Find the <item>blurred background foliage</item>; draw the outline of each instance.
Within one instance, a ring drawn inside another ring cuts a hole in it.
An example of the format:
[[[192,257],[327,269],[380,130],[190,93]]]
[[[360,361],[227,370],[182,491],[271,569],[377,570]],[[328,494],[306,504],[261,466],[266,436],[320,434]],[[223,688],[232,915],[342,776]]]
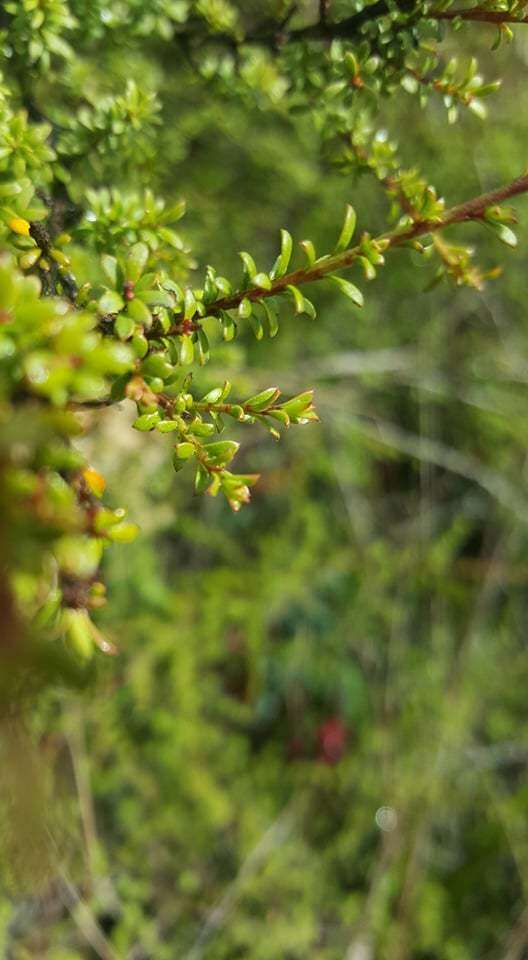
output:
[[[528,746],[526,621],[528,568],[526,254],[528,229],[522,226],[519,249],[505,259],[503,275],[480,291],[431,285],[432,267],[398,250],[373,285],[361,318],[332,289],[316,290],[319,319],[286,319],[273,345],[246,335],[218,350],[202,378],[205,387],[227,373],[240,394],[277,381],[288,392],[315,385],[324,427],[290,433],[279,445],[255,431],[246,441],[243,468],[263,471],[251,507],[233,516],[222,502],[195,497],[165,461],[161,437],[144,441],[119,426],[132,416],[128,407],[88,414],[92,431],[79,443],[143,531],[137,542],[107,554],[104,567],[112,603],[97,620],[120,654],[101,663],[85,693],[48,692],[19,743],[12,739],[1,770],[32,785],[17,813],[20,843],[4,815],[0,953],[10,960],[116,960],[305,960],[522,960],[528,952]],[[184,193],[189,211],[180,228],[197,261],[233,273],[239,248],[271,261],[279,224],[328,248],[346,202],[353,201],[362,229],[382,228],[387,202],[372,179],[343,176],[325,163],[310,119],[285,115],[272,61],[246,63],[251,82],[236,94],[205,78],[153,37],[138,48],[120,43],[118,26],[113,44],[106,45],[96,72],[90,59],[67,60],[73,88],[88,88],[93,98],[139,76],[143,92],[157,89],[162,111],[133,182],[175,201]],[[528,28],[518,27],[513,44],[490,57],[491,29],[468,29],[456,42],[468,56],[478,52],[487,75],[505,78],[487,124],[469,114],[448,130],[444,108],[433,100],[424,112],[410,96],[389,101],[379,122],[399,144],[404,163],[423,167],[449,204],[514,177],[524,163]],[[493,235],[470,225],[457,232],[478,242],[479,259],[490,267],[504,259]],[[87,153],[78,162],[90,186],[110,187],[104,162]],[[35,101],[54,103],[46,73],[36,83]]]

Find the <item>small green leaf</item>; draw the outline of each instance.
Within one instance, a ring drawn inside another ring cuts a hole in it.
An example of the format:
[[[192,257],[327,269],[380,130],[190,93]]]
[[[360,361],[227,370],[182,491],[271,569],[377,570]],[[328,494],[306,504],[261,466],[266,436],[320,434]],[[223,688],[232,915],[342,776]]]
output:
[[[185,335],[180,338],[180,348],[179,353],[180,363],[183,365],[192,365],[194,358],[194,345],[192,336],[188,335]]]
[[[174,294],[178,309],[181,309],[184,299],[184,291],[175,281],[169,278],[165,278],[162,282],[161,285],[163,289]],[[136,291],[143,282],[143,276],[136,286]]]
[[[270,273],[272,280],[282,277],[286,274],[291,260],[293,248],[293,241],[289,232],[282,228],[280,232],[281,246],[281,251]]]
[[[281,409],[267,411],[267,415],[278,421],[287,427],[290,425],[290,420],[289,416],[285,410]]]
[[[361,256],[357,259],[363,269],[367,280],[373,280],[376,276],[376,270],[374,266],[366,257]]]
[[[348,248],[349,245],[355,230],[357,219],[355,209],[348,203],[346,210],[344,222],[338,241],[335,248],[335,253],[340,252]]]
[[[189,432],[198,437],[209,437],[215,432],[215,428],[212,423],[204,422],[200,418],[196,418],[189,426]]]
[[[251,282],[253,287],[265,289],[270,290],[272,286],[271,279],[266,273],[260,272],[255,275]]]
[[[478,98],[472,98],[468,105],[469,109],[477,116],[481,119],[485,119],[487,115],[487,109],[485,104]]]
[[[211,475],[202,464],[199,464],[197,470],[195,477],[195,492],[198,494],[204,493],[208,488],[212,481]]]
[[[260,412],[273,405],[280,395],[281,392],[279,388],[275,387],[270,387],[246,400],[244,406],[253,412]]]
[[[241,301],[238,308],[238,314],[241,319],[247,319],[251,316],[253,308],[250,300],[245,296]]]
[[[222,397],[223,389],[222,387],[215,387],[202,397],[200,403],[213,404],[219,402]]]
[[[234,321],[230,314],[225,311],[222,311],[220,317],[222,325],[223,339],[227,342],[231,341],[235,338],[237,329]]]
[[[29,250],[19,257],[19,265],[23,270],[27,270],[34,266],[41,256],[42,252],[40,248]]]
[[[149,309],[144,302],[136,298],[128,302],[127,307],[127,312],[134,321],[142,325],[150,326],[152,321],[152,316]]]
[[[100,298],[98,302],[98,310],[101,315],[119,313],[124,307],[124,303],[123,299],[116,291],[108,290]]]
[[[243,407],[238,404],[232,404],[226,412],[227,414],[237,420],[243,420],[245,415],[244,412]]]
[[[112,287],[117,288],[119,284],[119,271],[117,259],[113,256],[107,255],[106,254],[101,257],[101,265],[105,275]]]
[[[239,449],[239,443],[229,440],[217,441],[204,446],[203,450],[207,457],[208,462],[217,465],[222,465],[230,461]]]
[[[316,312],[312,303],[308,299],[304,297],[300,290],[296,287],[292,285],[288,285],[286,289],[292,296],[294,300],[296,313],[300,315],[304,313],[308,314],[311,318],[315,318]]]
[[[229,296],[232,292],[232,285],[225,277],[217,276],[215,279],[215,283],[218,289],[218,293],[223,297]]]
[[[354,78],[360,75],[360,68],[359,63],[355,55],[350,51],[345,52],[344,60],[345,66],[350,76]]]
[[[110,527],[106,533],[107,538],[114,542],[121,543],[129,543],[136,539],[139,532],[139,528],[136,524],[129,522],[125,522]]]
[[[418,91],[419,87],[419,80],[412,74],[408,73],[404,74],[400,81],[401,85],[405,91],[412,95]]]
[[[116,320],[114,327],[119,338],[123,341],[129,339],[132,335],[135,327],[135,323],[133,319],[125,313],[120,313]]]
[[[15,181],[11,181],[0,184],[0,197],[11,197],[16,195],[22,192],[22,186]]]
[[[205,304],[210,304],[216,300],[218,295],[218,288],[215,279],[213,268],[209,267],[207,269],[204,283],[203,298]]]
[[[317,314],[315,307],[311,301],[307,298],[303,296],[304,302],[304,313],[310,317],[310,319],[315,319]]]
[[[265,312],[269,328],[270,339],[276,336],[279,330],[279,325],[278,314],[273,305],[266,300],[260,300],[259,303],[263,308]]]
[[[111,398],[116,402],[125,398],[126,392],[126,388],[130,378],[130,374],[127,373],[116,378],[113,383],[111,389]]]
[[[314,390],[308,390],[294,397],[282,404],[281,409],[288,414],[289,418],[294,418],[306,412],[311,406],[313,401]]]
[[[492,228],[497,235],[500,241],[511,248],[517,247],[518,241],[516,234],[504,223],[486,221],[488,225]]]
[[[89,616],[86,610],[80,609],[64,608],[62,615],[61,624],[64,631],[64,638],[65,644],[70,651],[84,663],[91,659],[94,653],[94,639],[90,624]]]
[[[364,303],[363,293],[351,282],[343,278],[331,274],[328,279],[335,283],[344,294],[358,307],[363,307]]]
[[[163,420],[156,424],[156,430],[162,434],[173,432],[180,429],[180,425],[177,421],[171,420]]]
[[[300,245],[307,259],[309,267],[313,265],[317,259],[316,252],[313,242],[310,240],[305,240],[300,243]]]
[[[126,279],[136,282],[140,277],[147,263],[149,255],[148,247],[143,242],[138,242],[131,247],[125,262],[125,267]]]
[[[164,210],[160,219],[166,223],[173,223],[181,219],[181,217],[185,214],[186,204],[186,200],[182,199],[171,206]]]
[[[195,297],[193,291],[189,288],[185,289],[184,302],[184,320],[191,320],[195,315],[197,311],[197,305]]]
[[[221,434],[225,428],[225,424],[222,417],[219,413],[214,411],[210,411],[210,416],[212,420],[217,433]]]
[[[166,291],[154,289],[143,290],[139,291],[136,287],[136,298],[149,306],[161,306],[169,308],[172,308],[174,304],[173,297]]]
[[[136,284],[135,289],[136,294],[144,290],[152,288],[158,279],[158,275],[152,272],[152,273],[143,274]],[[165,285],[167,286],[167,282]],[[170,289],[169,287],[166,288]],[[183,293],[182,298],[183,300]]]
[[[167,358],[167,354],[163,352],[153,352],[146,357],[142,364],[141,371],[144,376],[159,378],[164,381],[168,379],[174,372],[174,368]]]
[[[175,457],[179,460],[187,460],[191,458],[196,452],[194,444],[188,441],[184,441],[176,445],[174,453],[175,453]]]
[[[144,358],[148,352],[149,346],[147,338],[143,334],[139,333],[132,337],[131,345],[135,356],[140,359]]]
[[[257,314],[253,313],[250,318],[250,323],[254,334],[257,340],[262,340],[264,336],[264,327],[261,319]]]
[[[210,355],[209,340],[203,328],[200,328],[197,332],[197,346],[198,358],[200,365],[204,365],[208,362]]]
[[[496,92],[501,86],[501,79],[478,87],[477,92],[479,99],[486,97]]]
[[[156,410],[156,412],[144,414],[137,418],[132,425],[137,431],[146,432],[154,429],[160,419],[160,414]]]
[[[249,286],[253,279],[257,273],[257,268],[254,260],[250,254],[244,251],[239,253],[239,255],[242,260],[243,266],[243,282],[245,287]]]

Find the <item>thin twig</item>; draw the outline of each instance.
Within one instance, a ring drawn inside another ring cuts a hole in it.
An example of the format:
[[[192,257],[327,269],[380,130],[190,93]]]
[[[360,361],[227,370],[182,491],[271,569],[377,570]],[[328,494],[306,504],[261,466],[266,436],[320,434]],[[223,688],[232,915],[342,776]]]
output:
[[[522,24],[528,23],[528,13],[521,16],[517,16],[506,11],[499,11],[487,10],[479,6],[468,9],[443,10],[432,10],[426,13],[426,19],[445,20],[460,20],[481,22],[485,22],[499,25],[503,23]]]
[[[319,17],[322,24],[326,26],[327,24],[331,0],[319,0]]]
[[[508,184],[473,198],[444,212],[441,216],[433,220],[416,220],[408,227],[385,233],[374,239],[376,243],[383,242],[386,249],[404,245],[419,237],[439,231],[456,224],[482,219],[487,208],[492,207],[508,199],[528,191],[528,173],[524,173]],[[350,267],[362,254],[362,245],[358,244],[340,253],[320,259],[310,266],[295,270],[274,281],[269,288],[256,287],[246,290],[240,290],[209,305],[207,314],[214,315],[220,312],[237,308],[244,298],[252,302],[269,298],[281,293],[289,286],[297,286],[322,280],[330,274]],[[173,335],[178,331],[182,316],[178,315],[174,326],[164,335]]]
[[[201,960],[207,943],[210,939],[224,924],[240,898],[245,880],[256,873],[266,861],[285,841],[291,832],[295,819],[293,804],[289,804],[279,815],[275,821],[269,826],[243,863],[237,875],[226,891],[209,912],[195,942],[189,952],[185,955],[184,960]]]
[[[509,480],[474,457],[436,441],[402,430],[394,424],[375,418],[364,418],[348,414],[349,422],[353,420],[358,431],[373,440],[400,451],[410,457],[419,460],[424,460],[465,478],[478,485],[525,524],[528,524],[528,501]]]
[[[94,915],[87,904],[79,895],[76,889],[63,870],[60,875],[62,889],[61,897],[80,932],[99,960],[123,960],[114,948],[103,932]]]
[[[66,735],[73,771],[78,800],[86,853],[86,865],[91,890],[95,875],[95,857],[98,845],[98,840],[95,813],[90,781],[88,754],[86,748],[85,732],[81,706],[77,706],[74,710]]]

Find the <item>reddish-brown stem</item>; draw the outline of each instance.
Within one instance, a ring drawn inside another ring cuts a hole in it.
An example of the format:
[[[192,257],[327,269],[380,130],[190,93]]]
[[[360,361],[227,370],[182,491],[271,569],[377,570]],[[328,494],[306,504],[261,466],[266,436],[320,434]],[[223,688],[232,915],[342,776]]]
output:
[[[455,10],[449,9],[444,11],[438,10],[429,11],[426,15],[426,18],[440,20],[453,20],[458,19],[470,21],[485,22],[499,25],[502,23],[528,23],[528,13],[520,17],[505,11],[492,11],[478,6],[469,9]]]
[[[455,224],[482,219],[485,210],[515,196],[528,191],[528,173],[524,173],[508,184],[469,200],[446,211],[436,220],[416,220],[406,228],[385,233],[376,238],[374,242],[383,243],[385,249],[400,246],[418,237],[438,231]],[[274,281],[269,289],[258,287],[237,292],[216,301],[208,306],[208,315],[215,315],[221,311],[236,309],[245,297],[253,302],[275,296],[281,293],[289,286],[297,286],[322,280],[328,275],[347,268],[353,264],[362,253],[361,245],[356,245],[340,253],[322,258],[310,266],[297,269]],[[168,336],[179,332],[180,317],[177,322],[168,332]]]

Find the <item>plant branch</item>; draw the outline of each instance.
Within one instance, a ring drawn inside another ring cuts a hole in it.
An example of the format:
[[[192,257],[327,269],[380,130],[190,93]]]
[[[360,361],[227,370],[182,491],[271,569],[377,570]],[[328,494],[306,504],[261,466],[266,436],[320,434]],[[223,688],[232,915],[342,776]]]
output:
[[[306,40],[324,40],[329,41],[335,38],[348,39],[354,36],[362,25],[367,22],[385,15],[389,11],[387,0],[379,0],[353,15],[339,22],[329,22],[326,16],[322,16],[317,23],[286,32],[276,32],[267,36],[251,35],[246,38],[244,42],[251,43],[259,43],[276,45],[278,40],[281,43],[288,43]],[[322,7],[328,9],[328,4],[322,0]]]
[[[434,220],[423,220],[417,219],[407,227],[382,234],[375,241],[385,249],[401,246],[421,236],[433,233],[459,223],[481,220],[487,208],[492,207],[517,195],[528,192],[528,171],[506,185],[478,196],[445,211],[443,215]],[[331,274],[349,267],[362,255],[361,243],[340,253],[320,258],[313,265],[292,271],[274,281],[269,289],[258,287],[241,290],[218,300],[208,306],[208,315],[215,315],[222,311],[237,309],[244,298],[253,302],[269,298],[281,293],[289,286],[296,286],[319,281]],[[175,325],[164,335],[172,335],[181,332],[181,317],[177,316]]]
[[[288,29],[288,23],[296,8],[293,6],[282,23],[276,23],[256,30],[239,39],[235,38],[231,33],[217,33],[206,38],[195,31],[178,33],[175,38],[187,48],[193,40],[199,43],[206,41],[224,44],[236,51],[238,47],[247,44],[253,44],[265,46],[275,50],[282,45],[306,40],[323,41],[330,41],[335,38],[349,39],[355,36],[360,28],[365,23],[383,16],[389,12],[388,0],[378,0],[355,14],[339,22],[331,22],[327,19],[331,0],[319,0],[319,19],[316,23],[292,30]],[[400,6],[404,9],[406,5],[410,5],[410,0],[402,0]]]
[[[488,10],[482,7],[477,6],[469,9],[457,10],[431,10],[426,15],[426,19],[445,20],[461,20],[482,22],[486,22],[499,25],[503,23],[528,23],[528,12],[522,16],[517,16],[506,11],[500,11]]]
[[[319,0],[319,10],[320,22],[326,25],[327,22],[330,5],[331,0]]]
[[[378,0],[357,13],[339,22],[329,22],[326,15],[322,15],[317,23],[280,34],[279,39],[277,35],[262,37],[256,35],[246,38],[246,42],[265,43],[271,42],[276,43],[278,39],[283,43],[288,43],[305,40],[352,39],[365,23],[380,18],[389,12],[388,0]],[[496,24],[507,23],[528,23],[528,13],[520,16],[504,11],[487,10],[482,5],[467,9],[431,10],[418,15],[419,19],[450,20],[458,19]],[[412,3],[402,0],[399,5],[402,12],[411,12]],[[326,14],[328,9],[328,2],[320,0],[320,10],[324,10]]]

